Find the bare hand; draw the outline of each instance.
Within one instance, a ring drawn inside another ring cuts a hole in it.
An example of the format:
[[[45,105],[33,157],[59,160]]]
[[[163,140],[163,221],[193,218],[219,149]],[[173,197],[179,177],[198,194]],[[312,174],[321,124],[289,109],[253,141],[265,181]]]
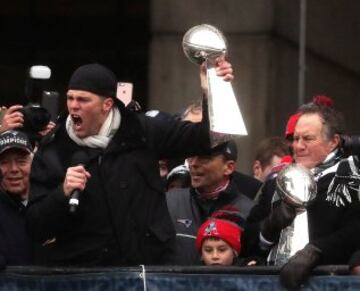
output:
[[[228,61],[226,61],[224,57],[219,57],[218,59],[217,57],[215,64],[215,68],[217,76],[222,77],[224,81],[232,81],[234,78],[232,66]],[[206,98],[208,91],[207,71],[206,62],[205,61],[200,67],[200,73],[201,89],[203,93],[203,96]]]
[[[222,57],[216,60],[216,71],[217,75],[223,78],[225,82],[226,81],[232,81],[234,78],[233,72],[232,65]]]
[[[47,125],[46,128],[41,131],[37,132],[42,136],[44,136],[48,133],[54,128],[56,124],[54,122],[50,121]]]
[[[24,107],[21,105],[13,105],[7,109],[3,117],[1,125],[0,132],[4,132],[8,130],[23,127],[24,119],[23,114],[18,110]]]
[[[69,197],[74,190],[78,189],[82,191],[85,189],[87,181],[91,176],[89,172],[85,170],[84,166],[80,165],[79,166],[71,167],[68,168],[66,174],[65,179],[63,185],[63,189],[65,196]]]

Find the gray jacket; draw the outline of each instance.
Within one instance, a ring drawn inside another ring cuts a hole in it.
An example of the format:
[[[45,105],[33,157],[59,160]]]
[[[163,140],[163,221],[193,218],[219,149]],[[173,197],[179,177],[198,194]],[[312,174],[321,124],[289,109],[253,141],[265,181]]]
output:
[[[200,264],[200,257],[195,247],[195,243],[197,232],[201,224],[210,216],[219,215],[222,217],[229,215],[234,220],[243,228],[246,219],[254,203],[253,201],[238,191],[234,183],[230,183],[228,187],[221,193],[218,199],[214,200],[200,200],[197,196],[196,190],[192,188],[182,189],[173,189],[166,194],[167,203],[170,215],[176,231],[176,240],[175,253],[173,263],[177,265],[193,265]]]

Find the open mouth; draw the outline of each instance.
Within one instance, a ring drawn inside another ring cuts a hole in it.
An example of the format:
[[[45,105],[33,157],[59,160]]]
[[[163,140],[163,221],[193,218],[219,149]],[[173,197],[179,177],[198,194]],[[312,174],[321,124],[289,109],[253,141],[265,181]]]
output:
[[[82,123],[82,118],[80,116],[72,114],[71,116],[73,123],[76,128],[80,126]]]

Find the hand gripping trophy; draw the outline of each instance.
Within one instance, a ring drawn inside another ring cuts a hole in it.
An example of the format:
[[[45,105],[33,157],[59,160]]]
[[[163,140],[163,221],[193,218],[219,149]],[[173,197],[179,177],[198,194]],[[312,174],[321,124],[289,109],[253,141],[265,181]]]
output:
[[[274,264],[278,266],[285,264],[291,256],[293,256],[297,251],[302,249],[309,241],[308,219],[307,214],[307,208],[315,199],[317,191],[317,186],[314,178],[311,172],[307,169],[297,164],[292,164],[283,169],[277,176],[276,185],[276,192],[285,203],[296,209],[297,214],[292,224],[285,228],[281,232],[280,237],[275,254]]]
[[[199,64],[206,63],[207,78],[208,84],[208,105],[210,126],[211,140],[213,146],[232,138],[231,135],[247,135],[247,131],[245,127],[244,121],[233,90],[231,83],[225,81],[216,75],[215,68],[216,60],[218,57],[226,55],[227,51],[225,38],[221,32],[213,26],[207,24],[203,24],[191,28],[185,33],[182,44],[184,52],[190,61]]]

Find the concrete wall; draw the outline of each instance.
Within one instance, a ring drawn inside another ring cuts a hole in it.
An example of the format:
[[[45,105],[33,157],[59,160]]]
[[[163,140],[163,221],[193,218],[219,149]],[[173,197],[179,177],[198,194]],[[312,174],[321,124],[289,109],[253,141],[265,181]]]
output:
[[[183,35],[190,27],[203,23],[208,23],[216,26],[223,31],[228,40],[229,56],[235,70],[234,89],[244,116],[249,135],[238,139],[240,156],[239,169],[249,174],[256,146],[260,140],[267,136],[283,134],[288,116],[296,111],[298,104],[298,61],[299,1],[277,0],[235,1],[175,1],[153,0],[151,4],[151,27],[152,35],[149,71],[149,108],[157,108],[174,113],[180,111],[191,101],[199,97],[199,85],[198,68],[187,60],[182,51],[181,43]],[[360,61],[358,57],[360,42],[360,28],[357,14],[360,9],[360,1],[318,0],[307,2],[307,39],[308,43],[306,75],[305,101],[309,101],[314,94],[326,94],[333,97],[339,109],[345,112],[349,132],[360,133],[360,116],[357,112],[360,104],[357,97],[360,87],[359,77]]]
[[[273,22],[273,0],[254,0],[250,1],[244,0],[226,0],[222,1],[214,0],[185,0],[181,1],[175,0],[153,0],[151,3],[151,26],[154,33],[168,32],[172,34],[177,32],[182,35],[186,30],[195,25],[206,23],[212,24],[219,27],[223,31],[229,33],[252,33],[268,31],[272,28]]]
[[[237,140],[239,148],[239,165],[244,171],[248,166],[248,161],[253,159],[253,149],[256,144],[266,133],[264,112],[266,108],[271,77],[269,76],[272,47],[271,40],[266,32],[270,31],[273,22],[272,7],[272,1],[263,0],[247,1],[175,1],[154,0],[152,4],[152,36],[149,71],[149,87],[150,93],[149,108],[158,108],[173,113],[181,111],[193,100],[198,99],[200,95],[199,84],[199,68],[187,60],[182,50],[182,37],[190,27],[203,23],[209,23],[221,29],[227,37],[229,56],[235,70],[236,78],[233,85],[249,133],[248,137],[241,137]],[[258,21],[253,21],[253,17],[257,17]]]
[[[305,102],[311,101],[312,96],[317,95],[327,95],[333,98],[336,108],[344,113],[347,131],[351,134],[360,134],[360,116],[358,113],[360,106],[360,100],[359,95],[360,87],[359,76],[345,68],[327,60],[316,54],[308,53],[307,56]],[[278,40],[274,42],[274,53],[273,57],[276,64],[276,70],[274,73],[273,86],[270,95],[271,100],[268,114],[275,115],[267,125],[268,131],[277,134],[278,124],[285,124],[288,117],[292,112],[296,111],[298,105],[297,94],[298,86],[297,82],[298,74],[297,70],[298,62],[297,56],[298,52],[296,48],[288,42]]]
[[[249,135],[238,139],[239,153],[240,153],[239,164],[243,169],[248,165],[247,161],[253,159],[253,154],[252,150],[259,140],[266,135],[266,112],[269,88],[271,79],[269,67],[271,66],[271,42],[267,36],[232,36],[229,48],[231,61],[236,72],[236,78],[233,82],[233,86],[244,118]],[[181,111],[188,104],[200,97],[199,82],[199,67],[189,62],[184,55],[181,48],[181,36],[177,36],[169,37],[159,36],[154,39],[151,48],[150,78],[149,80],[151,97],[150,102],[150,108],[158,108],[165,111],[173,113]]]
[[[307,102],[314,95],[321,93],[331,96],[335,101],[336,107],[344,113],[348,131],[353,134],[360,133],[360,117],[358,113],[360,102],[359,96],[360,86],[360,23],[358,15],[360,8],[360,1],[354,0],[341,1],[331,0],[319,0],[315,1],[307,1],[307,22],[306,26],[307,38],[306,92]],[[276,87],[275,91],[279,99],[276,100],[278,104],[289,104],[284,100],[292,99],[296,95],[294,79],[297,68],[297,43],[299,27],[299,5],[298,1],[276,0],[274,4],[274,30],[276,34],[278,47],[277,51],[278,67]],[[297,106],[288,105],[292,108]],[[290,81],[288,75],[292,76]]]

